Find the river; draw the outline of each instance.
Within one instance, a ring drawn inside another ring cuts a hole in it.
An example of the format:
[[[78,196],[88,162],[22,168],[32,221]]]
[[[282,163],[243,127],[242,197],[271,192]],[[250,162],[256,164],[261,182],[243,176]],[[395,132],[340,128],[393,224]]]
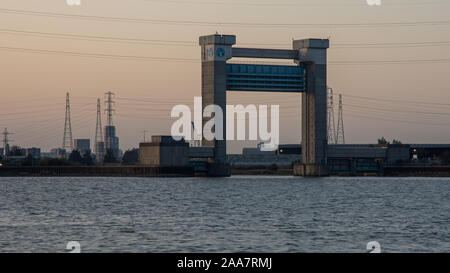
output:
[[[230,178],[66,178],[62,177],[44,178],[0,178],[0,252],[65,252],[68,241],[79,241],[82,252],[271,252],[366,252],[367,242],[378,241],[383,252],[450,252],[450,178],[417,178],[333,177],[311,179],[292,177],[248,176],[235,176]]]

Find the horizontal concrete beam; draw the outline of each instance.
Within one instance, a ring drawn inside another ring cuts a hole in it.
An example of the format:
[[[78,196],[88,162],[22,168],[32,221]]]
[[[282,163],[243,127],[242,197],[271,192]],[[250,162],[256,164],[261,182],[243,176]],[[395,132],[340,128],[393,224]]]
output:
[[[330,45],[329,40],[327,39],[303,39],[301,40],[297,40],[293,41],[293,48],[296,49],[312,48],[319,49],[328,49]]]
[[[189,157],[192,158],[213,158],[214,156],[214,147],[190,147],[189,152]]]
[[[299,54],[297,50],[275,49],[266,49],[244,48],[239,48],[233,47],[232,50],[232,56],[234,57],[245,58],[257,58],[280,59],[290,59],[297,60],[299,55]]]

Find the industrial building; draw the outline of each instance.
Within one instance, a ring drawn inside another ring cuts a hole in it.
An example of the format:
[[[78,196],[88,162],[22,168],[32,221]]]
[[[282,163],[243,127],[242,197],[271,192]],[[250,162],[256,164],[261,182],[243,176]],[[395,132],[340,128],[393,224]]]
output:
[[[116,135],[116,127],[114,126],[105,126],[105,147],[106,147],[105,151],[111,150],[115,158],[118,159],[120,155],[119,146],[119,139]]]
[[[41,156],[41,150],[40,148],[32,147],[34,148],[30,148],[26,149],[26,155],[27,157],[30,156],[34,159],[36,160],[40,160]]]
[[[327,161],[330,175],[356,175],[369,174],[382,175],[385,167],[410,166],[416,161],[424,162],[428,164],[433,164],[432,160],[436,160],[445,153],[450,153],[450,144],[403,144],[387,145],[365,144],[335,144],[327,146],[328,154]],[[144,165],[159,166],[163,167],[192,166],[197,173],[204,173],[212,176],[211,167],[215,165],[209,160],[214,156],[214,147],[190,147],[184,140],[176,141],[171,136],[154,136],[151,143],[140,143],[140,163]],[[279,145],[278,150],[272,152],[261,151],[259,147],[251,148],[244,148],[242,154],[230,154],[225,157],[230,168],[265,168],[275,165],[282,168],[292,168],[302,162],[302,146],[297,144]]]
[[[410,151],[411,157],[414,161],[425,162],[435,162],[440,160],[440,158],[446,154],[448,155],[450,152],[450,144],[411,144],[410,147]]]
[[[446,153],[450,153],[450,144],[403,144],[387,145],[365,144],[344,144],[334,145],[328,145],[328,164],[330,174],[347,174],[378,173],[382,172],[382,167],[395,166],[401,166],[418,163],[423,165],[440,164],[440,157]],[[273,154],[262,152],[257,148],[245,148],[242,155],[228,155],[227,160],[233,166],[269,166],[273,164],[286,167],[302,160],[302,146],[297,144],[288,144],[286,145],[280,145],[277,151]]]
[[[99,141],[95,143],[95,154],[98,161],[101,162],[103,161],[103,158],[105,154],[105,142],[103,141]]]
[[[152,142],[144,143],[140,143],[139,150],[140,162],[142,165],[164,167],[185,167],[189,165],[189,143],[185,142],[184,139],[178,141],[174,140],[171,136],[152,136]]]
[[[68,155],[66,150],[65,149],[57,148],[53,148],[55,149],[51,149],[50,152],[50,153],[55,156],[53,157],[52,155],[52,158],[64,159],[68,158]]]
[[[91,151],[90,139],[75,139],[74,142],[74,149],[78,151],[83,155],[87,153],[90,153]]]

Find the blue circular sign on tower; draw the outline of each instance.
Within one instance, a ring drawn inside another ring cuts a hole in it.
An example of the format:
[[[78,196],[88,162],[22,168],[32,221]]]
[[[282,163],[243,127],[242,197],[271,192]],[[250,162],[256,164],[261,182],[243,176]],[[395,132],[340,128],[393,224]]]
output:
[[[223,48],[217,48],[216,52],[216,56],[221,58],[225,56],[225,49]]]

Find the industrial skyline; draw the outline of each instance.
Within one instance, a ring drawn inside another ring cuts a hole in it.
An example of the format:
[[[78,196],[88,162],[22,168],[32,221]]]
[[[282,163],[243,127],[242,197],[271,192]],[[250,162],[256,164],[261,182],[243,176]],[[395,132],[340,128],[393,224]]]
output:
[[[236,33],[242,40],[238,39],[237,45],[260,47],[285,47],[294,38],[299,39],[307,37],[330,38],[329,63],[329,85],[333,87],[336,94],[344,93],[345,143],[373,143],[381,136],[409,143],[449,143],[450,128],[448,120],[450,101],[447,91],[450,87],[446,74],[449,64],[447,33],[450,25],[445,23],[450,5],[445,2],[413,1],[390,1],[379,7],[370,7],[362,1],[330,1],[318,4],[313,1],[288,2],[259,1],[257,7],[248,1],[235,2],[209,1],[207,5],[199,5],[192,1],[174,4],[155,1],[135,1],[130,7],[121,2],[85,1],[78,7],[69,7],[62,1],[54,0],[36,4],[7,0],[0,7],[0,12],[5,20],[0,33],[1,38],[0,53],[5,81],[1,83],[0,126],[15,132],[14,141],[26,147],[39,146],[46,150],[59,146],[61,141],[64,106],[60,100],[69,89],[71,93],[71,117],[73,138],[93,138],[95,134],[96,97],[108,90],[114,90],[119,111],[115,118],[122,149],[133,148],[142,138],[142,128],[149,128],[149,134],[168,134],[170,130],[170,109],[175,104],[191,104],[192,98],[200,93],[200,53],[194,37],[207,33]],[[296,95],[259,94],[257,100],[250,94],[228,94],[228,101],[233,104],[280,103],[280,131],[281,143],[297,143],[300,138],[300,98]],[[229,144],[229,152],[240,152],[243,146],[255,147],[255,142]]]

